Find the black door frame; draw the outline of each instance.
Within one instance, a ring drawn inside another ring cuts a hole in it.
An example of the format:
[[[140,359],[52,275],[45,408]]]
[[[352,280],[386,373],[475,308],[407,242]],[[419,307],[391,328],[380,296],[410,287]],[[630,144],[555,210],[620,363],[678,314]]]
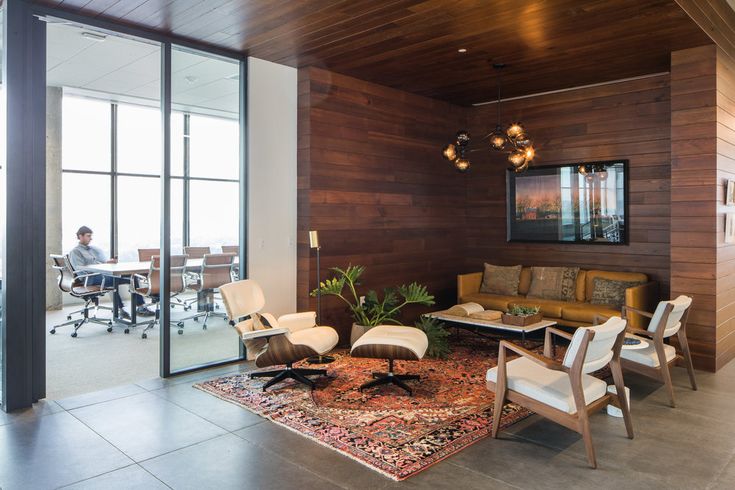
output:
[[[162,260],[161,288],[162,294],[161,325],[167,325],[170,314],[168,273],[170,269],[170,128],[171,94],[171,52],[174,45],[237,61],[240,75],[240,230],[240,278],[247,278],[247,95],[247,54],[200,44],[151,30],[132,27],[109,21],[68,12],[57,8],[31,5],[22,0],[5,0],[4,7],[3,83],[7,101],[7,135],[6,196],[5,246],[3,250],[2,325],[2,410],[10,411],[29,406],[45,396],[46,379],[45,275],[48,264],[45,255],[45,201],[46,35],[46,16],[161,43],[162,52],[161,107],[163,132],[161,248]],[[161,328],[160,374],[163,378],[208,367],[242,361],[245,351],[240,343],[239,358],[171,372],[170,328]]]

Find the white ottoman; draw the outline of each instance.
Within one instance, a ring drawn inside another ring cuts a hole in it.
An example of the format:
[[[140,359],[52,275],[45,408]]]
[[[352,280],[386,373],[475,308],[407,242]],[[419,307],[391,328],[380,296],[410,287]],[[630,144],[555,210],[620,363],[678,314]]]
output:
[[[412,389],[403,381],[420,379],[419,375],[397,374],[393,373],[393,360],[418,360],[422,359],[428,347],[428,338],[422,330],[413,327],[386,325],[380,325],[372,328],[360,337],[352,346],[351,353],[353,357],[388,359],[388,373],[373,373],[373,380],[361,385],[360,390],[383,384],[395,384],[412,394]]]

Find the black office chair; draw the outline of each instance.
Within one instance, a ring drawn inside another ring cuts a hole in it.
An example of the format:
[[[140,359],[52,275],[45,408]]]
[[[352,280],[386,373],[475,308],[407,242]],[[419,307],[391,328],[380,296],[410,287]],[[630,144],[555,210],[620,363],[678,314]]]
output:
[[[112,285],[105,285],[104,278],[101,285],[87,285],[88,279],[101,274],[74,270],[72,265],[67,255],[57,255],[51,254],[52,268],[58,271],[58,286],[61,291],[77,298],[84,300],[84,305],[81,309],[69,314],[66,322],[51,327],[50,333],[55,334],[57,328],[73,324],[74,328],[71,337],[77,338],[77,332],[81,326],[87,323],[93,323],[107,326],[107,331],[112,333],[112,320],[97,318],[97,312],[101,309],[112,310],[112,308],[99,305],[99,298],[114,290]],[[82,317],[74,320],[72,316],[81,312]],[[94,314],[90,317],[90,311],[94,307]]]

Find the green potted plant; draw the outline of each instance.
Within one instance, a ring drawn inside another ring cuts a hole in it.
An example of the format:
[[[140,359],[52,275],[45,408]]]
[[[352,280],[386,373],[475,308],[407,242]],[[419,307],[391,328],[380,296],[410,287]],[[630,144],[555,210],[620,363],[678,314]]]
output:
[[[397,317],[402,308],[410,304],[434,305],[434,296],[428,293],[426,287],[415,282],[393,288],[384,289],[382,301],[375,290],[369,290],[364,296],[360,296],[357,291],[359,280],[365,270],[364,266],[350,266],[345,269],[335,267],[330,269],[337,275],[320,283],[319,288],[312,291],[310,296],[315,296],[319,293],[338,297],[347,305],[351,312],[354,321],[350,341],[352,345],[361,335],[374,326],[390,323],[401,325]]]
[[[518,326],[525,326],[542,321],[542,316],[539,306],[534,306],[512,305],[507,313],[503,313],[501,319],[504,324]]]

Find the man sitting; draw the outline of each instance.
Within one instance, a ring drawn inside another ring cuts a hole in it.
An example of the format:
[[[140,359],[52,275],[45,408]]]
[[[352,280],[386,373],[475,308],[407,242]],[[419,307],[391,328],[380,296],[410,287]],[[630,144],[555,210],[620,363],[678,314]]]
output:
[[[116,258],[108,259],[105,253],[101,248],[91,245],[93,231],[88,226],[81,226],[78,230],[76,235],[79,242],[77,246],[69,252],[70,261],[75,270],[82,271],[85,267],[93,264],[110,263],[118,263]],[[115,305],[119,310],[122,317],[129,319],[130,315],[123,307],[123,303],[118,290],[119,284],[130,284],[130,278],[119,277],[105,274],[101,274],[87,278],[87,285],[100,285],[104,282],[105,286],[111,286],[115,287],[114,296]],[[138,304],[137,313],[142,316],[150,316],[155,314],[145,306],[142,296],[138,295],[134,295]]]

